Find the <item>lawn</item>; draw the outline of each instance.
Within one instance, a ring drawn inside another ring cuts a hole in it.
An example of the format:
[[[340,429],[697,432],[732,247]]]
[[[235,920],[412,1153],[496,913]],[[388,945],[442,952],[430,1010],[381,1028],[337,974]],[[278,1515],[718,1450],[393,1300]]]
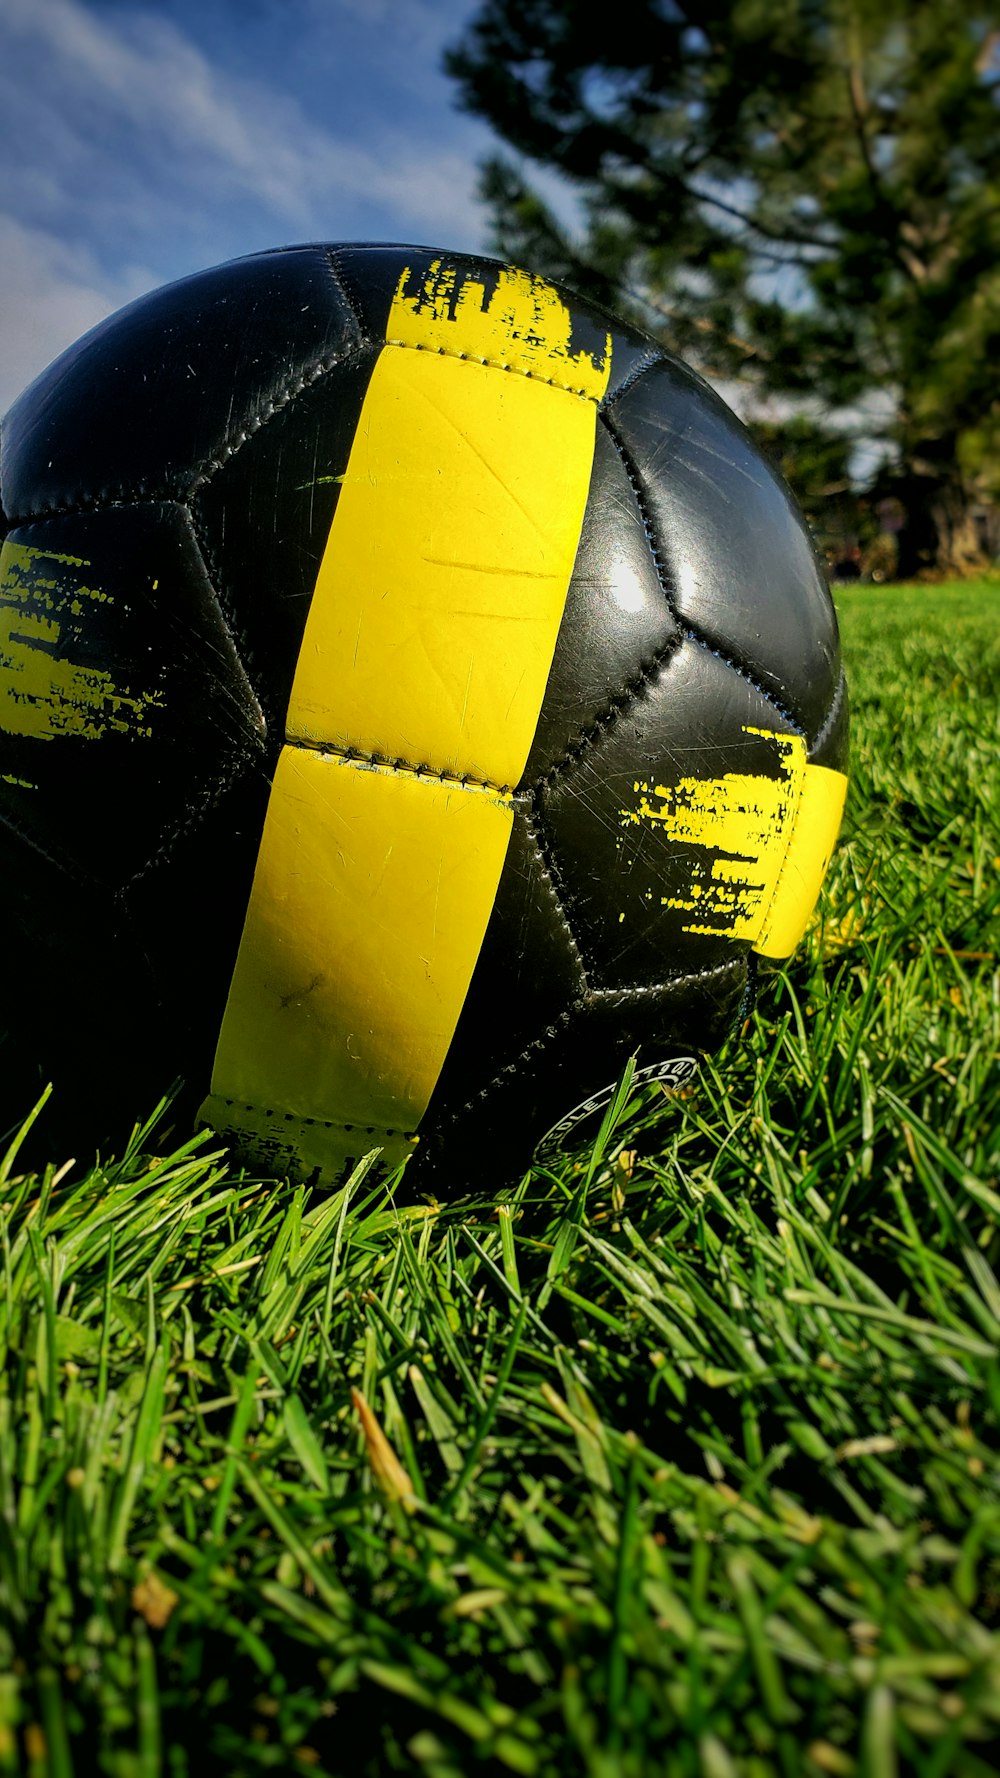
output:
[[[0,1770],[54,1778],[200,1773],[637,1778],[989,1777],[1000,1766],[1000,1355],[998,857],[1000,853],[1000,584],[952,588],[849,588],[839,595],[854,707],[853,780],[846,825],[818,919],[789,970],[769,977],[757,1017],[681,1102],[647,1095],[592,1154],[483,1202],[470,1151],[449,1204],[399,1207],[367,1177],[331,1199],[234,1175],[209,1137],[158,1150],[142,1129],[120,1159],[19,1178],[16,1144],[4,1160],[0,1302]]]

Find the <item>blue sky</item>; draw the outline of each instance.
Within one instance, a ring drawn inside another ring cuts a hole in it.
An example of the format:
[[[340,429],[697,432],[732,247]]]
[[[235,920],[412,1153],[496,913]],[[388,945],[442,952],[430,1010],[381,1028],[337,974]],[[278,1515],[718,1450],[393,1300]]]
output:
[[[487,219],[476,198],[478,163],[498,145],[485,125],[457,110],[454,87],[441,70],[442,55],[476,13],[477,0],[0,0],[0,413],[51,359],[104,316],[147,289],[241,254],[302,240],[397,240],[469,250],[486,247]],[[530,169],[530,177],[565,220],[572,221],[575,207],[555,175]],[[725,382],[716,386],[739,412],[747,412],[747,388]]]
[[[0,413],[31,378],[85,329],[137,294],[194,270],[257,249],[308,239],[386,239],[472,249],[485,245],[485,219],[475,197],[477,163],[493,144],[486,127],[456,111],[453,87],[441,71],[441,53],[476,11],[472,0],[68,0],[0,0]]]

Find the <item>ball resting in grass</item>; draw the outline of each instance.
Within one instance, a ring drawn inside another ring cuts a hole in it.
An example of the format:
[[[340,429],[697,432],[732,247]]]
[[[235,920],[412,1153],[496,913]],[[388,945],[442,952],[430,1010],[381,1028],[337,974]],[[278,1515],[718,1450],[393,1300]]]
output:
[[[818,895],[844,804],[847,714],[834,612],[804,524],[786,488],[709,386],[647,338],[541,279],[503,263],[414,247],[312,245],[241,259],[140,299],[84,337],[23,395],[3,421],[0,749],[4,916],[21,934],[10,991],[35,1017],[34,1052],[65,1103],[99,1132],[129,1122],[177,1075],[190,1106],[260,1167],[331,1182],[373,1145],[432,1188],[473,1167],[478,1181],[511,1177],[548,1133],[601,1106],[630,1054],[648,1078],[684,1079],[751,1007],[758,961],[793,951]]]

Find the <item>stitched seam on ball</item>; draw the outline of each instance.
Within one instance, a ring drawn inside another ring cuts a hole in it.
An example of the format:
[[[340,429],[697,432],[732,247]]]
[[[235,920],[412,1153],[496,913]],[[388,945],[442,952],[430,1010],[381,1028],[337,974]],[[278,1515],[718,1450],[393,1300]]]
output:
[[[211,1097],[221,1104],[262,1117],[274,1120],[277,1125],[292,1123],[296,1126],[341,1131],[351,1134],[396,1137],[413,1140],[418,1132],[380,1126],[376,1126],[312,1117],[245,1102],[222,1094],[212,1094]]]
[[[723,977],[746,965],[746,956],[742,955],[722,964],[704,966],[699,969],[672,976],[667,976],[659,983],[622,988],[599,988],[589,989],[587,1000],[617,1000],[637,998],[646,998],[657,995],[670,994],[716,977]]]
[[[192,831],[216,805],[242,774],[250,760],[249,756],[236,754],[226,761],[221,773],[206,786],[199,801],[189,808],[184,818],[162,837],[157,847],[137,869],[122,884],[117,893],[121,897],[152,870],[168,858],[180,840]],[[238,769],[231,770],[235,759]]]
[[[740,1029],[745,1021],[751,1017],[756,1003],[759,974],[759,960],[752,951],[745,955],[746,971],[746,980],[742,997],[733,1020],[732,1031]]]
[[[257,663],[245,630],[238,622],[228,597],[224,597],[224,580],[203,522],[188,504],[183,504],[190,526],[193,541],[199,554],[208,584],[228,638],[245,676],[266,732],[269,726],[263,697],[256,681]]]
[[[651,346],[638,363],[633,366],[623,379],[619,386],[606,394],[601,403],[601,412],[608,412],[654,365],[666,362],[665,354],[657,348]]]
[[[558,758],[554,760],[540,777],[532,781],[530,788],[538,788],[551,783],[569,766],[575,763],[590,744],[596,741],[604,731],[615,723],[643,694],[662,669],[676,653],[684,641],[683,635],[679,634],[672,638],[644,662],[636,675],[594,718],[589,728],[577,735]]]
[[[50,852],[21,827],[6,811],[0,809],[0,823],[7,831],[31,850],[40,856],[50,865],[71,881],[82,883],[88,887],[100,886],[99,880],[71,860],[62,860]]]
[[[572,1017],[586,1005],[586,996],[581,996],[559,1015],[557,1020],[545,1028],[538,1038],[531,1040],[513,1060],[497,1071],[483,1087],[478,1089],[460,1106],[435,1120],[441,1128],[455,1123],[476,1105],[486,1100],[499,1082],[506,1077],[517,1076],[535,1053],[544,1049],[569,1022]]]
[[[387,346],[445,357],[501,370],[547,386],[556,388],[599,407],[600,398],[579,387],[575,387],[555,377],[546,377],[534,370],[477,354],[439,345],[430,345],[388,337],[385,342]]]
[[[91,493],[82,493],[58,505],[29,508],[8,520],[11,528],[22,525],[120,505],[157,504],[167,502],[181,503],[190,499],[251,439],[305,389],[336,367],[362,355],[364,348],[359,347],[325,356],[299,375],[295,382],[277,394],[265,409],[194,471],[176,472],[175,482],[151,485],[144,481],[106,486]]]
[[[369,334],[359,298],[351,286],[351,277],[343,263],[340,251],[336,248],[330,248],[327,253],[327,259],[334,281],[358,328],[361,341],[368,346],[375,343]]]
[[[744,667],[698,630],[679,610],[676,603],[676,593],[661,553],[656,531],[646,501],[645,486],[631,455],[607,413],[602,413],[602,418],[631,485],[661,588],[671,613],[681,629],[685,638],[721,661],[754,689],[801,737],[806,738],[806,731],[800,719],[796,717]]]
[[[535,1039],[528,1043],[518,1054],[460,1106],[436,1119],[441,1128],[455,1123],[475,1106],[485,1101],[503,1079],[517,1077],[535,1053],[544,1049],[578,1012],[584,1011],[593,1000],[625,995],[629,997],[662,993],[667,986],[687,987],[709,977],[726,975],[747,965],[745,959],[741,958],[729,963],[693,972],[670,983],[645,989],[611,990],[592,990],[575,1001]]]
[[[558,920],[569,942],[573,957],[579,970],[584,990],[590,989],[587,968],[576,936],[570,923],[564,902],[554,879],[552,870],[533,816],[536,812],[522,805],[522,811],[527,835],[530,841],[546,887],[549,893]]]
[[[255,416],[212,457],[204,461],[195,479],[189,485],[186,497],[191,498],[204,486],[272,419],[279,414],[304,391],[338,366],[362,355],[366,342],[362,342],[352,347],[328,354],[300,372],[293,383],[280,389],[259,415]]]
[[[572,925],[571,914],[579,911],[567,887],[566,880],[553,851],[553,840],[551,834],[546,830],[543,811],[532,797],[529,803],[530,815],[526,810],[525,815],[533,841],[547,873],[564,921],[573,939],[585,980],[589,982],[590,971],[599,967],[596,963],[585,958],[580,940]]]
[[[672,358],[666,350],[660,349],[655,356],[648,357],[633,370],[618,389],[608,395],[606,402],[606,411],[610,411],[632,388],[638,381],[659,364],[672,368],[675,373],[679,371],[686,374],[694,383],[696,390],[718,400],[716,392],[704,376],[694,369],[692,365],[676,358]],[[719,403],[725,408],[725,403]]]
[[[92,496],[81,496],[80,501],[63,506],[27,511],[10,519],[8,523],[9,530],[24,529],[56,519],[125,507],[149,505],[160,506],[168,504],[181,505],[185,503],[185,496],[174,491],[150,493],[143,488],[133,493],[127,489],[102,489]]]
[[[286,737],[285,745],[309,752],[315,752],[346,764],[367,765],[400,775],[439,782],[458,788],[476,792],[485,792],[509,799],[513,794],[512,787],[473,774],[457,773],[380,754],[301,737]]]
[[[810,749],[810,753],[816,753],[822,748],[831,733],[840,714],[847,688],[846,676],[842,669],[830,708]]]

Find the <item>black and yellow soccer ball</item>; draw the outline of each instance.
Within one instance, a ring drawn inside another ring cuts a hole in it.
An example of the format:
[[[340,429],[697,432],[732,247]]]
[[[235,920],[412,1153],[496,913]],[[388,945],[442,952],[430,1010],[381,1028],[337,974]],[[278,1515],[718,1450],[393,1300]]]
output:
[[[4,535],[0,597],[0,898],[5,936],[6,1025],[19,1052],[56,1081],[56,1099],[101,1130],[127,1125],[176,1076],[186,1081],[192,1109],[263,1168],[331,1181],[373,1145],[439,1190],[513,1177],[541,1141],[596,1106],[633,1052],[644,1077],[679,1086],[751,1005],[758,958],[787,958],[812,912],[838,828],[845,788],[846,702],[833,607],[804,524],[786,488],[715,393],[654,342],[539,278],[503,263],[417,247],[311,245],[250,256],[137,300],[66,352],[13,406],[0,431]]]

